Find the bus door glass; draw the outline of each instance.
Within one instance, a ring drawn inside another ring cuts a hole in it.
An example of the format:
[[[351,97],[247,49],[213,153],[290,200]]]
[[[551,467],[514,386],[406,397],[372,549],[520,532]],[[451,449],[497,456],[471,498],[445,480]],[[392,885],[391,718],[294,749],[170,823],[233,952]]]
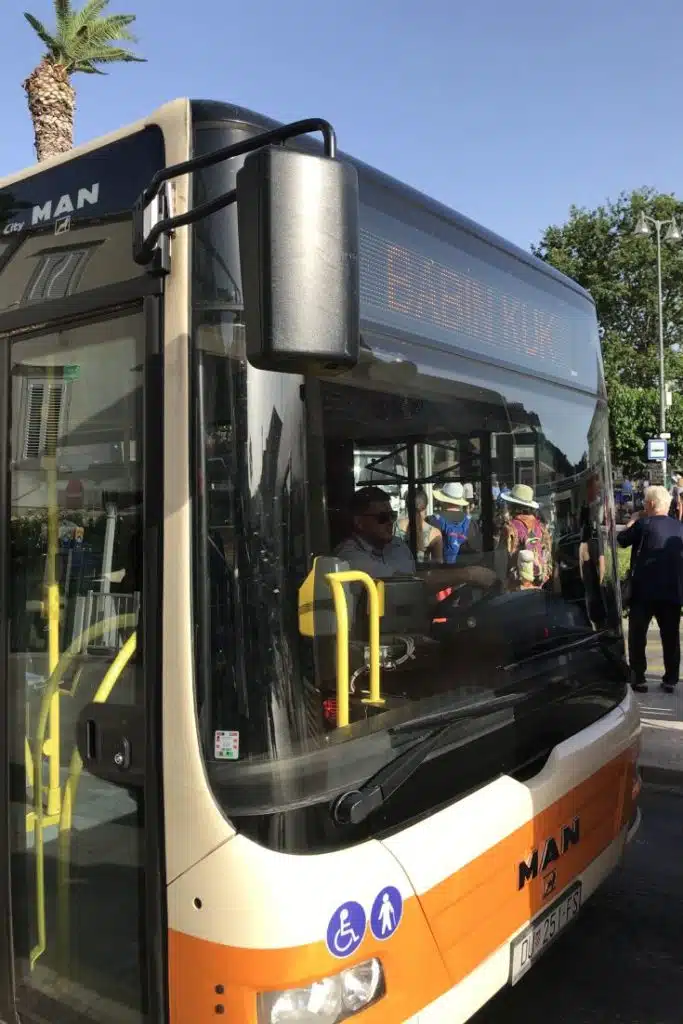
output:
[[[11,451],[9,597],[10,640],[8,672],[11,708],[11,877],[17,1001],[21,1014],[55,1022],[95,1019],[103,1024],[137,1024],[146,1018],[142,977],[143,833],[146,822],[141,790],[97,778],[84,769],[81,753],[104,756],[102,734],[93,725],[96,703],[140,707],[145,699],[141,652],[137,647],[141,603],[142,447],[144,318],[138,311],[96,322],[5,339],[10,348],[10,445]]]

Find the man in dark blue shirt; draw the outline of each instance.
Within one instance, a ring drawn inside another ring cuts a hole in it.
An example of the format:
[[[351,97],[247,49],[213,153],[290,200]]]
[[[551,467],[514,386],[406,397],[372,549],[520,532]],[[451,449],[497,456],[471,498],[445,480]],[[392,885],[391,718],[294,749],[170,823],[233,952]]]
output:
[[[665,487],[652,486],[646,491],[645,510],[631,519],[626,529],[616,536],[620,547],[632,548],[631,564],[632,594],[629,615],[629,658],[632,676],[631,683],[636,692],[646,692],[648,688],[645,678],[647,668],[646,655],[647,633],[652,617],[656,619],[660,632],[665,670],[662,685],[664,691],[671,693],[679,680],[680,660],[680,625],[683,602],[683,523],[669,516],[670,496]]]

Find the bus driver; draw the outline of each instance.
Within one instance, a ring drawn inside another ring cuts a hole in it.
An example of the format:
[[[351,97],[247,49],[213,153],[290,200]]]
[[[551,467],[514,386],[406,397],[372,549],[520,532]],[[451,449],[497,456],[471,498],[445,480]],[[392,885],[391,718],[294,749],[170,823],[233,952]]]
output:
[[[355,492],[351,502],[352,534],[337,547],[335,555],[348,563],[353,570],[364,572],[374,579],[384,579],[394,576],[415,575],[416,563],[409,547],[404,541],[394,535],[394,517],[389,496],[377,486],[366,486]]]
[[[396,576],[411,576],[417,573],[416,561],[408,545],[394,533],[394,518],[389,496],[377,486],[366,486],[355,492],[351,504],[353,524],[351,535],[336,548],[335,555],[349,564],[351,569],[367,573],[374,579],[385,579]],[[430,592],[435,593],[445,586],[456,586],[462,583],[474,583],[488,588],[496,582],[496,574],[491,569],[481,565],[462,567],[435,565],[420,573],[426,581]]]

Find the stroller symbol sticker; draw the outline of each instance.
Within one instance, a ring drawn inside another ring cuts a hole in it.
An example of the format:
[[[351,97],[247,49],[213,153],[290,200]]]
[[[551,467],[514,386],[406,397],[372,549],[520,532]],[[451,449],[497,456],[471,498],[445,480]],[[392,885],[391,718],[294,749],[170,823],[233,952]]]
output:
[[[353,954],[363,940],[367,924],[365,911],[361,905],[354,901],[348,901],[336,909],[330,919],[327,930],[326,939],[327,948],[332,955],[337,958],[344,958]]]
[[[370,924],[373,936],[379,940],[386,940],[394,934],[401,920],[403,911],[403,902],[400,892],[394,886],[386,886],[378,895],[373,904],[370,916]]]

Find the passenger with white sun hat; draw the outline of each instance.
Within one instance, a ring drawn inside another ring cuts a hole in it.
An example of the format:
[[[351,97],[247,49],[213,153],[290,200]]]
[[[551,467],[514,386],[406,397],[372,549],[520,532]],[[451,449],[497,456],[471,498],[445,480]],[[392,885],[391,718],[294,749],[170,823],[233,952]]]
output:
[[[500,500],[510,504],[518,510],[522,508],[537,510],[541,507],[535,499],[535,492],[531,486],[522,484],[516,484],[512,489],[500,494]]]
[[[501,543],[506,546],[508,557],[508,584],[511,588],[527,589],[532,587],[537,589],[544,586],[552,576],[552,545],[547,529],[537,514],[540,507],[532,487],[524,484],[516,484],[508,493],[500,495],[500,499],[509,509],[511,518],[504,528]]]
[[[443,562],[448,565],[455,564],[462,548],[466,546],[470,553],[479,553],[481,549],[480,536],[477,524],[470,514],[470,503],[465,486],[460,482],[447,482],[433,491],[433,498],[439,507],[439,512],[429,517],[427,521],[441,532],[443,539]]]

